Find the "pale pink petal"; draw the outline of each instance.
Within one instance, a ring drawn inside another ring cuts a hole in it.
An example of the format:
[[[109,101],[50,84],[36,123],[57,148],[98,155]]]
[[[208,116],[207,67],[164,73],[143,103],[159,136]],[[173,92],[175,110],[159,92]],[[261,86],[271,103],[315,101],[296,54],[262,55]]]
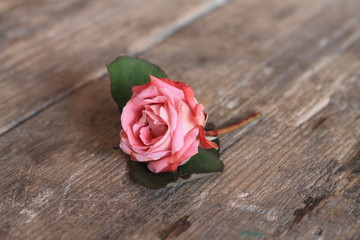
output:
[[[132,127],[141,117],[142,116],[141,111],[143,108],[142,100],[140,98],[136,97],[137,98],[130,99],[127,103],[123,109],[121,117],[121,121],[122,127],[125,131],[128,127]]]
[[[199,139],[195,139],[195,140],[189,147],[181,157],[180,159],[182,160],[181,163],[181,165],[185,164],[190,158],[198,153],[199,143]]]
[[[151,109],[147,108],[148,109],[144,110],[144,113],[156,123],[154,124],[165,124],[164,120],[158,115],[154,113]]]
[[[133,152],[140,153],[144,153],[148,152],[149,148],[150,147],[145,145],[141,146],[135,146],[131,145],[131,147],[133,150]]]
[[[159,114],[160,116],[160,108],[165,104],[163,103],[156,103],[158,104],[154,104],[148,105],[146,106],[146,110],[151,110],[154,114],[158,116]]]
[[[146,88],[137,95],[137,97],[142,98],[142,102],[143,101],[146,99],[152,99],[156,97],[157,96],[161,95],[159,91],[159,88],[155,86],[151,85],[150,86]],[[142,103],[143,105],[143,102]]]
[[[147,162],[153,160],[151,159],[150,159],[148,154],[141,153],[137,153],[133,152],[132,155],[132,160],[140,162]]]
[[[184,98],[184,94],[183,91],[182,91],[176,87],[175,87],[172,85],[167,83],[167,82],[157,78],[151,75],[150,77],[151,83],[152,85],[157,86],[164,89],[168,89],[170,91],[175,95],[180,98]]]
[[[166,97],[167,99],[167,103],[173,105],[175,105],[175,102],[178,98],[178,100],[182,100],[183,99],[173,94],[169,89],[163,88],[159,88],[159,92],[161,95]]]
[[[169,125],[169,112],[166,111],[164,107],[165,106],[162,106],[159,111],[160,111],[159,115],[163,121]]]
[[[128,138],[130,145],[134,147],[133,148],[137,146],[144,146],[144,145],[141,141],[138,135],[134,135],[134,134],[131,128],[127,128],[129,129],[124,129],[125,132]]]
[[[146,166],[150,169],[149,170],[155,173],[166,172],[172,172],[176,171],[176,170],[179,165],[178,163],[173,163],[173,164],[168,162],[168,158],[166,158],[156,161],[151,162]]]
[[[147,145],[151,144],[152,138],[151,131],[150,133],[150,129],[147,125],[147,127],[142,127],[140,130],[140,138],[143,143],[143,144]]]
[[[119,145],[122,150],[127,154],[131,154],[132,150],[129,143],[126,133],[122,130],[121,129],[120,136],[121,138],[120,145]]]
[[[151,146],[150,145],[149,152],[151,152],[165,150],[170,150],[171,148],[171,141],[170,130],[168,129],[162,137],[155,143]]]
[[[165,104],[165,109],[168,114],[169,118],[169,127],[172,133],[173,132],[174,132],[177,127],[178,117],[178,112],[176,108],[175,110],[175,106],[168,104],[166,106]]]
[[[162,172],[166,172],[170,170],[168,170],[169,164],[165,158],[157,161],[149,162],[147,166],[151,172],[158,173]]]
[[[138,122],[133,125],[132,129],[134,134],[137,135],[138,135],[141,128],[144,127],[147,121],[147,119],[145,118],[147,118],[146,114],[143,113],[142,116]]]
[[[181,162],[183,161],[194,155],[198,152],[198,148],[194,149],[195,145],[199,146],[198,145],[197,136],[198,136],[199,130],[197,127],[195,127],[185,136],[184,140],[184,144],[182,148],[177,152],[174,154],[175,158],[171,160],[173,161],[182,163]]]
[[[194,118],[194,115],[189,106],[186,102],[182,102],[182,107],[181,112],[182,110],[182,118],[183,128],[182,130],[185,136],[191,129],[192,129],[196,126]]]
[[[164,96],[160,96],[161,95],[157,96],[154,96],[156,97],[144,99],[144,103],[145,105],[156,104],[163,104],[168,102],[167,98]]]
[[[136,159],[136,161],[144,162],[157,161],[162,158],[169,156],[172,153],[168,150],[164,150],[164,151],[153,152],[145,154],[135,153],[134,154],[134,159]]]
[[[157,161],[149,162],[148,167],[151,171],[156,173],[163,172],[168,172],[168,171],[172,172],[176,171],[177,167],[183,162],[187,160],[198,152],[198,145],[199,141],[196,139],[198,134],[198,128],[194,128],[186,135],[185,139],[185,143],[182,149],[175,154],[166,158],[161,159]]]
[[[177,122],[175,128],[173,125],[172,128],[172,153],[174,154],[182,148],[184,144],[184,138],[183,123],[182,114],[183,116],[182,107],[182,102],[178,102],[177,107],[176,105],[177,111]]]

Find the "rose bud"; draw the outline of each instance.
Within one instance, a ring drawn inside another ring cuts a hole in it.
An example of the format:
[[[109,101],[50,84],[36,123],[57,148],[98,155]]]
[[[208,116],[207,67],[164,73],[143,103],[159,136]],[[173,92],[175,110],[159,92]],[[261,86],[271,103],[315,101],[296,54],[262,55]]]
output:
[[[179,165],[186,163],[191,157],[198,153],[198,147],[207,149],[214,148],[218,148],[216,144],[207,139],[204,127],[206,120],[206,116],[203,111],[203,105],[196,102],[192,88],[183,82],[175,82],[167,78],[159,79],[150,75],[150,82],[143,85],[132,87],[133,94],[131,98],[123,109],[121,119],[122,129],[120,133],[120,146],[123,151],[131,156],[131,160],[147,163],[149,170],[155,173],[163,172],[176,171]]]

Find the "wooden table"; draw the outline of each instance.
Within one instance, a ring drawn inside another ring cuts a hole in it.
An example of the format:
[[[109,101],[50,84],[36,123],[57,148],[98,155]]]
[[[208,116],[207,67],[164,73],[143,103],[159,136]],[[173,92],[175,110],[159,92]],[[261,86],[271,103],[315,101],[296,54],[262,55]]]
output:
[[[1,0],[0,6],[0,239],[355,239],[360,238],[360,0],[355,0],[228,0],[141,0],[131,1],[107,0],[99,1],[77,0]],[[232,123],[253,111],[261,111],[264,117],[242,129],[221,137],[222,155],[226,168],[223,173],[167,189],[152,190],[135,183],[129,176],[126,155],[118,148],[120,124],[118,110],[110,95],[109,79],[104,66],[120,55],[139,56],[161,66],[172,79],[185,81],[192,86],[199,101],[204,104],[212,122],[219,127]]]

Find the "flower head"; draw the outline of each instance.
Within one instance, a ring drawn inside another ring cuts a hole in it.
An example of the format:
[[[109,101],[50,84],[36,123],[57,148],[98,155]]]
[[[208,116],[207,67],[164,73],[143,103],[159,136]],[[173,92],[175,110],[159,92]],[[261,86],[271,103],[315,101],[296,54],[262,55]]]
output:
[[[206,120],[206,116],[203,111],[203,105],[196,102],[192,88],[183,82],[175,82],[166,78],[159,79],[150,75],[150,82],[146,84],[132,87],[133,95],[123,109],[121,117],[122,129],[120,133],[120,146],[124,152],[130,155],[132,160],[142,162],[146,162],[150,171],[157,173],[161,172],[176,171],[179,165],[183,164],[198,152],[199,147],[207,149],[213,148],[217,148],[217,145],[206,138],[204,127]]]

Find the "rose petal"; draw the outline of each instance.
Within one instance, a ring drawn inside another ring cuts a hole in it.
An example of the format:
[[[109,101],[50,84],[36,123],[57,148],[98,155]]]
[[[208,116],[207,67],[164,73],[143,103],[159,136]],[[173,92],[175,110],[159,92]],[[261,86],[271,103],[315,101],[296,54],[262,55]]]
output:
[[[151,172],[157,173],[164,172],[172,172],[176,171],[176,170],[179,165],[177,164],[169,164],[166,158],[156,161],[150,162],[147,166]]]
[[[161,158],[166,157],[172,153],[168,150],[165,150],[161,151],[153,152],[145,154],[136,153],[132,154],[134,155],[134,159],[136,159],[136,161],[142,162],[155,161],[159,160]]]
[[[121,140],[119,146],[125,153],[130,155],[132,151],[132,150],[129,143],[126,133],[122,130],[121,129],[120,134]]]
[[[149,153],[152,152],[164,150],[170,150],[171,146],[171,142],[170,131],[169,128],[162,137],[155,143],[151,146],[150,147],[148,151]]]
[[[152,85],[149,81],[148,83],[141,85],[134,86],[132,87],[132,91],[134,95],[137,94],[141,93],[142,91]]]
[[[169,160],[171,163],[176,162],[182,162],[188,158],[194,155],[198,152],[198,143],[196,149],[192,148],[190,148],[195,142],[195,144],[200,142],[197,141],[198,132],[199,134],[199,129],[196,127],[195,127],[185,136],[184,140],[184,144],[182,148],[177,152],[173,155],[173,159]]]
[[[196,99],[195,101],[194,93],[190,86],[182,82],[179,85],[179,86],[182,90],[184,93],[185,99],[189,105],[192,110],[195,110],[195,108],[197,104]]]
[[[154,139],[163,136],[165,134],[168,128],[169,127],[165,124],[155,124],[155,122],[151,119],[149,119],[149,129],[150,127],[151,134]]]
[[[141,98],[142,98],[142,102],[143,101],[146,99],[150,99],[160,95],[160,92],[158,87],[152,85],[142,90],[136,97]]]
[[[130,99],[127,103],[123,109],[123,113],[121,116],[121,121],[122,127],[125,131],[128,127],[132,126],[140,119],[141,115],[138,114],[140,113],[143,108],[142,102],[141,98],[135,97],[134,99]]]
[[[195,119],[194,115],[189,106],[186,102],[182,102],[182,118],[183,128],[182,130],[185,136],[191,129],[192,129],[198,124],[195,124]]]
[[[175,107],[175,106],[168,104],[166,104],[165,107],[166,112],[168,113],[169,119],[169,127],[172,133],[174,132],[177,126],[178,117],[178,113],[176,108]]]
[[[196,139],[198,134],[199,129],[198,128],[194,128],[187,134],[184,140],[185,144],[183,148],[175,154],[169,157],[155,161],[149,163],[148,166],[149,170],[155,173],[170,171],[174,172],[181,163],[187,160],[198,152],[198,140]]]
[[[168,102],[166,97],[164,96],[154,96],[156,97],[144,99],[144,105],[159,104],[163,104]]]
[[[144,146],[144,145],[140,139],[138,135],[134,135],[134,134],[131,128],[129,128],[124,130],[127,136],[127,138],[131,147],[135,150],[135,148],[140,147],[142,148],[140,148],[141,150]],[[147,148],[146,145],[145,148]]]
[[[205,149],[209,149],[213,148],[218,149],[218,147],[215,143],[211,141],[206,138],[206,134],[204,129],[203,127],[199,127],[199,135],[200,143],[200,147]]]
[[[204,108],[202,104],[197,104],[195,108],[195,117],[194,119],[197,125],[202,126],[206,125],[205,124],[205,113],[204,115],[203,110]]]
[[[176,82],[170,79],[166,78],[160,78],[160,80],[161,80],[167,84],[168,84],[179,89],[181,89],[180,84],[183,82]]]
[[[195,116],[195,121],[198,125],[203,126],[205,125],[205,116],[203,112],[203,106],[202,104],[198,104],[196,98],[194,97],[194,93],[190,86],[182,82],[180,82],[179,81],[178,86],[181,90],[183,90],[187,104],[189,105]]]
[[[182,91],[176,87],[175,88],[172,84],[168,84],[168,82],[161,79],[159,79],[151,75],[150,76],[150,80],[152,85],[160,87],[160,89],[166,89],[170,91],[176,96],[182,99],[184,98],[184,94],[183,91]]]
[[[153,112],[154,111],[149,108],[145,108],[147,109],[143,111],[155,124],[165,124],[166,122],[158,115]]]
[[[169,112],[166,111],[163,105],[160,109],[160,113],[159,115],[163,121],[169,125]]]
[[[140,138],[143,143],[143,144],[147,145],[151,144],[152,138],[151,131],[150,133],[150,129],[147,125],[147,127],[142,127],[140,130]]]
[[[146,114],[143,113],[142,116],[138,122],[133,125],[132,129],[134,134],[137,135],[138,135],[141,128],[144,127],[147,121],[147,117]]]
[[[171,118],[175,118],[176,115],[176,120],[177,120],[175,125],[171,126],[172,132],[172,153],[174,154],[182,148],[184,144],[184,140],[183,123],[182,114],[183,116],[182,107],[182,102],[178,102],[178,105],[176,106],[177,110],[175,113],[174,111],[172,116],[171,114]]]
[[[156,103],[158,104],[153,104],[146,106],[146,110],[149,111],[153,112],[156,116],[159,116],[160,114],[160,108],[165,104],[161,103]]]
[[[199,143],[199,139],[195,139],[195,140],[189,147],[181,157],[181,159],[186,159],[182,161],[180,165],[181,165],[185,164],[189,159],[190,161],[190,158],[198,153]]]

